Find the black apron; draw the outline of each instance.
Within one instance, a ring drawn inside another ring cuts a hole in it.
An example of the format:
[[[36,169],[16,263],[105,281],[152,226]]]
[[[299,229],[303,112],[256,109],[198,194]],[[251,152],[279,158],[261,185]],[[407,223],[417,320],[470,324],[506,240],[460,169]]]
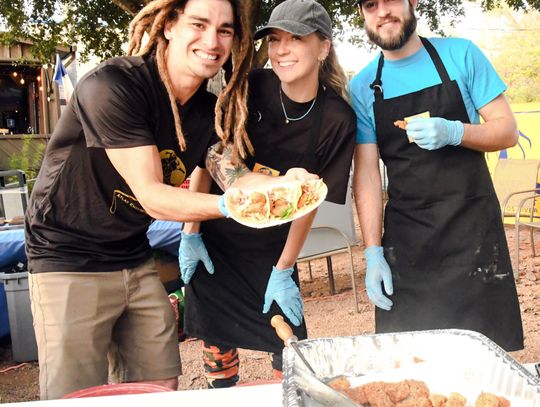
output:
[[[244,226],[231,219],[208,220],[200,225],[203,240],[215,267],[215,274],[209,275],[201,262],[190,283],[186,287],[185,318],[185,330],[187,334],[204,340],[209,343],[282,354],[283,344],[269,323],[273,315],[282,314],[300,340],[307,338],[305,321],[297,328],[288,320],[274,301],[268,314],[263,314],[264,296],[273,266],[277,263],[286,241],[290,227],[290,223],[270,228],[256,229]],[[294,151],[273,144],[271,135],[283,125],[284,117],[261,106],[262,116],[272,118],[259,126],[255,125],[251,137],[256,155],[245,161],[250,169],[269,167],[283,175],[291,167],[302,167],[315,174],[319,165],[315,152],[318,144],[326,92],[320,86],[316,102],[310,115],[314,115],[314,125],[309,128],[309,139],[305,153]],[[296,266],[292,277],[299,287],[298,272]],[[250,113],[256,122],[259,111],[253,109]],[[214,182],[212,193],[223,193]],[[286,126],[295,126],[294,121]]]
[[[376,331],[380,333],[432,329],[456,328],[474,330],[487,336],[506,350],[511,351],[523,348],[523,334],[518,300],[499,205],[483,153],[457,146],[447,146],[434,151],[426,150],[409,141],[405,131],[395,126],[394,121],[429,111],[430,116],[470,123],[457,81],[451,80],[437,52],[428,40],[421,38],[422,42],[435,66],[442,83],[405,95],[388,99],[383,99],[384,85],[381,81],[384,59],[381,53],[376,78],[371,86],[375,94],[374,110],[376,130],[381,157],[387,167],[389,199],[385,209],[383,244],[386,259],[392,271],[394,288],[394,294],[390,297],[394,304],[390,312],[376,308]]]

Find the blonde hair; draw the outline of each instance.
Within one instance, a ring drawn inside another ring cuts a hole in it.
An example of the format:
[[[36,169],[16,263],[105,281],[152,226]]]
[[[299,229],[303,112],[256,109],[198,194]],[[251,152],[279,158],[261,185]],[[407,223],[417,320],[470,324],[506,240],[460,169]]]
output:
[[[338,60],[333,44],[332,43],[328,56],[321,64],[319,68],[319,81],[324,85],[331,88],[346,101],[350,100],[348,92],[348,80],[346,75]],[[322,40],[326,39],[332,41],[321,34],[317,32],[318,36]]]
[[[253,50],[253,42],[242,0],[228,0],[232,7],[235,15],[235,38],[232,51],[233,75],[223,91],[219,95],[215,108],[215,127],[218,135],[225,144],[232,137],[234,141],[236,155],[245,156],[245,149],[253,150],[245,129],[247,117],[247,75],[250,69]],[[164,32],[165,25],[176,20],[189,0],[154,0],[149,3],[135,16],[130,25],[128,55],[144,56],[155,52],[159,75],[166,88],[173,113],[177,137],[181,152],[187,148],[182,128],[177,102],[172,89],[171,81],[166,64],[166,56],[168,41],[165,37]],[[144,32],[148,33],[149,41],[142,47],[142,40]],[[222,112],[226,112],[224,121]]]

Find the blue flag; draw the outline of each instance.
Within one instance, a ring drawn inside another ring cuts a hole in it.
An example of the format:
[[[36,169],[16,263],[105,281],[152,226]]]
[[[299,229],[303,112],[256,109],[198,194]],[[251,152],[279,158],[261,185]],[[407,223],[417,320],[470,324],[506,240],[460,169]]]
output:
[[[54,73],[54,79],[60,87],[62,87],[66,101],[70,101],[69,100],[73,91],[73,86],[71,81],[58,53],[56,56],[56,63]]]

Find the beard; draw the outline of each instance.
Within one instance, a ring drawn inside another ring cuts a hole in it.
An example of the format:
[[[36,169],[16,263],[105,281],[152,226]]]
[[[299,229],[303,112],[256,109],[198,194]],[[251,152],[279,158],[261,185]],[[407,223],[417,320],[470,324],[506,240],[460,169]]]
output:
[[[399,33],[390,38],[383,38],[378,34],[367,26],[364,27],[367,35],[369,39],[383,50],[392,51],[398,50],[404,46],[415,31],[417,27],[417,19],[414,13],[414,10],[411,4],[409,4],[409,15],[404,20],[403,25]]]

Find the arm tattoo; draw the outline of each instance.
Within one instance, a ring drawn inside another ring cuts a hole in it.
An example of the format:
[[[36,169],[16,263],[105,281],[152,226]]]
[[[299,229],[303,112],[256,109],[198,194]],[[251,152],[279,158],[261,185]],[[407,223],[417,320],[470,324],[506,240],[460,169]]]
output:
[[[219,142],[209,148],[206,159],[206,167],[214,180],[220,187],[224,191],[230,187],[234,182],[250,171],[248,167],[242,162],[235,165],[231,164],[233,144],[228,144],[224,147],[222,153],[218,152],[221,147],[221,143]]]

